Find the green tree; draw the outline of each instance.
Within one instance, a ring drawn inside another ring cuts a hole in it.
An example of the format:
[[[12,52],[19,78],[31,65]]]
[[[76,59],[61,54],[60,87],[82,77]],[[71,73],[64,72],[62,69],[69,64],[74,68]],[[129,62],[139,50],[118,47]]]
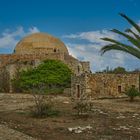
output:
[[[129,98],[129,101],[132,102],[133,102],[135,97],[140,96],[140,92],[134,87],[132,87],[128,89],[125,93]]]
[[[101,53],[102,54],[103,54],[108,51],[112,50],[116,50],[125,52],[130,54],[134,56],[139,59],[140,59],[140,26],[137,24],[132,20],[124,14],[120,14],[122,17],[128,21],[128,23],[130,23],[136,31],[134,31],[131,29],[126,29],[125,32],[122,32],[116,29],[110,30],[113,32],[124,37],[125,38],[130,42],[126,44],[110,38],[102,38],[102,40],[109,42],[110,42],[110,44],[103,47],[102,46]]]
[[[117,74],[124,73],[128,73],[128,71],[126,71],[126,69],[122,67],[118,66],[120,67],[117,67],[113,69],[109,69],[109,67],[108,67],[102,71],[98,72],[95,73],[113,73]]]
[[[113,73],[117,73],[115,74],[122,73],[126,73],[128,72],[124,69],[126,68],[120,67],[115,68],[112,72]]]
[[[46,60],[36,68],[33,68],[26,71],[19,72],[18,74],[18,78],[15,77],[13,80],[13,85],[17,93],[18,92],[26,92],[30,91],[33,87],[39,87],[39,85],[43,85],[45,88],[46,92],[62,92],[63,89],[70,86],[71,78],[71,71],[68,67],[67,65],[60,61],[56,60]]]

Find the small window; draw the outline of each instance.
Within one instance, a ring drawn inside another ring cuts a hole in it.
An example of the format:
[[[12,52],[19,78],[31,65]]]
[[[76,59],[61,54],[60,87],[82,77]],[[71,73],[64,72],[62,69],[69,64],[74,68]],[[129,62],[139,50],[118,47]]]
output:
[[[78,74],[80,71],[80,66],[76,67],[78,68]]]
[[[132,85],[132,88],[135,88],[135,85]]]
[[[54,49],[54,52],[56,52],[56,49]]]
[[[30,64],[33,66],[35,65],[35,61],[33,59]]]
[[[17,62],[21,61],[19,60],[21,59],[17,59]]]
[[[26,65],[28,64],[28,61],[24,61],[23,64]]]
[[[122,91],[121,90],[121,86],[118,86],[118,92],[121,93]]]
[[[77,98],[81,97],[80,96],[80,85],[77,85]]]

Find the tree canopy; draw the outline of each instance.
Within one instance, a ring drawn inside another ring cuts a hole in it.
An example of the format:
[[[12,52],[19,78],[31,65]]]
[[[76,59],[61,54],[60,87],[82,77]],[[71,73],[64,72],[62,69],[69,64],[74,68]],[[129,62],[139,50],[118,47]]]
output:
[[[32,68],[28,70],[19,72],[18,74],[18,78],[15,77],[13,80],[13,84],[16,90],[21,92],[25,92],[30,90],[33,87],[38,87],[43,84],[45,86],[46,92],[47,90],[49,91],[55,89],[63,89],[70,86],[71,76],[71,71],[68,67],[67,65],[60,61],[56,60],[47,60],[42,63],[36,68]]]
[[[119,67],[117,67],[113,69],[109,69],[109,67],[108,67],[102,71],[96,72],[97,73],[108,73],[116,74],[120,74],[124,73],[122,74],[126,73],[130,73],[130,71],[128,71],[123,67],[117,66]]]

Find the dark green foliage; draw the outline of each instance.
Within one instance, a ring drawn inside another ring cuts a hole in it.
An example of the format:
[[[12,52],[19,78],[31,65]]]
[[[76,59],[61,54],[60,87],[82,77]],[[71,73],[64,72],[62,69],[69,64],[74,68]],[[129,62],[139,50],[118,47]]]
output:
[[[129,24],[133,26],[133,27],[136,31],[137,32],[133,31],[130,27],[130,29],[126,29],[125,32],[122,32],[116,29],[111,30],[112,32],[121,36],[125,38],[130,42],[126,44],[122,42],[115,40],[111,38],[103,38],[101,39],[108,42],[111,43],[107,45],[103,47],[102,46],[101,53],[101,54],[105,54],[104,53],[109,51],[112,50],[122,51],[130,54],[138,58],[139,60],[140,58],[140,26],[137,24],[132,20],[130,18],[123,14],[120,14],[124,19],[128,21]]]
[[[117,67],[113,69],[109,69],[109,68],[108,66],[105,70],[97,72],[95,73],[104,73],[117,74],[122,74],[129,73],[129,71],[126,71],[126,69],[122,67]]]
[[[36,68],[33,68],[26,71],[21,71],[23,72],[18,73],[18,78],[13,79],[13,86],[15,87],[16,91],[21,92],[27,92],[34,87],[38,87],[38,86],[43,84],[45,87],[46,92],[62,92],[64,88],[69,87],[70,87],[71,75],[71,70],[67,67],[68,66],[60,61],[56,60],[46,60]]]
[[[118,67],[114,69],[113,72],[114,73],[118,74],[121,73],[126,73],[128,72],[124,69],[126,68],[120,67]]]
[[[140,96],[140,92],[134,87],[132,87],[128,89],[125,94],[129,97],[131,102],[133,102],[135,97]]]

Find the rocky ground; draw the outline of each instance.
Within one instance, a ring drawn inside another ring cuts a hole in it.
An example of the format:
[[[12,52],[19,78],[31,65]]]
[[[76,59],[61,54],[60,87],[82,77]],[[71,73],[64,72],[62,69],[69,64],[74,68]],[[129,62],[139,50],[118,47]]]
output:
[[[115,140],[140,140],[140,99],[138,99],[133,103],[128,102],[128,99],[125,98],[121,99],[114,99],[94,100],[92,111],[92,113],[90,116],[80,117],[75,116],[75,110],[73,110],[73,106],[68,97],[60,96],[53,96],[53,100],[55,101],[54,108],[60,111],[58,116],[49,117],[40,119],[34,118],[29,114],[30,107],[34,104],[33,96],[26,94],[12,94],[0,93],[0,140],[35,140],[33,139],[42,140],[74,140],[72,139],[79,140]]]
[[[20,132],[13,129],[8,128],[6,125],[0,125],[0,140],[20,140],[18,139],[27,140],[37,140],[25,134]]]

